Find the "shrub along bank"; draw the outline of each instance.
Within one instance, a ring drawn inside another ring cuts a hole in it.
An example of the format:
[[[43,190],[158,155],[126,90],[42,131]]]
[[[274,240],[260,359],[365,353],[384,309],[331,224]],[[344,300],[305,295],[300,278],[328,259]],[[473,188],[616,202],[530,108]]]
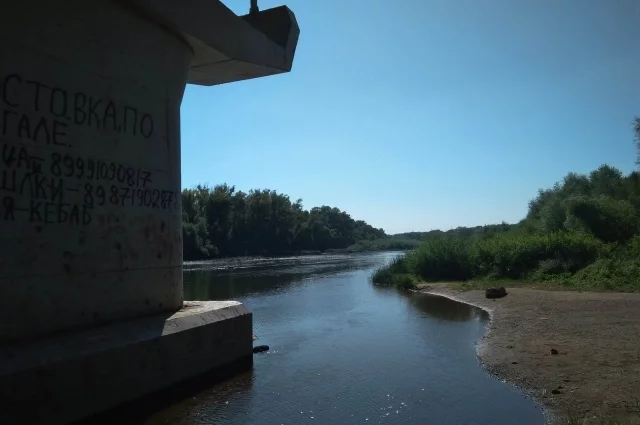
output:
[[[447,232],[434,231],[417,236],[421,241],[417,248],[375,272],[372,277],[374,283],[410,288],[415,282],[505,280],[547,282],[581,290],[614,290],[635,291],[640,289],[640,174],[636,170],[625,176],[614,167],[604,165],[587,175],[570,173],[551,189],[540,190],[537,197],[530,202],[527,216],[517,224],[511,225],[506,224],[454,229]],[[640,154],[640,120],[636,120],[637,141]]]

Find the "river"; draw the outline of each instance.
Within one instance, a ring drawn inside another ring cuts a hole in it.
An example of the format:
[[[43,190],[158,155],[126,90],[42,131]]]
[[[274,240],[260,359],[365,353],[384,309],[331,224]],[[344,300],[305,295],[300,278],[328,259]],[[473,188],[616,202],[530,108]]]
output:
[[[272,351],[255,355],[253,369],[161,411],[146,420],[144,425],[265,424],[329,424],[336,425],[358,423],[407,424],[435,424],[540,425],[545,422],[541,408],[515,388],[487,374],[477,360],[474,346],[485,330],[489,317],[483,310],[443,298],[376,287],[369,282],[371,271],[400,253],[347,254],[268,259],[240,259],[186,264],[184,274],[186,300],[229,299],[242,301],[252,310],[257,344],[268,344]]]

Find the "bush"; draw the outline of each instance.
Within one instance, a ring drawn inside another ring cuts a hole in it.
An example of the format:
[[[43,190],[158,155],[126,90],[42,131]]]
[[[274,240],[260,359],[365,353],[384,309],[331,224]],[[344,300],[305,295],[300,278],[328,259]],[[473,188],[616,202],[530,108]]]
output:
[[[397,258],[388,265],[377,269],[372,276],[372,282],[383,285],[405,287],[414,287],[416,278],[424,281],[461,281],[477,278],[513,279],[532,278],[547,280],[556,277],[566,277],[590,265],[605,253],[609,255],[618,248],[613,245],[606,245],[589,233],[573,232],[560,232],[545,234],[518,232],[507,232],[488,238],[464,238],[448,235],[440,235],[431,237],[422,242],[419,247],[403,257]],[[634,252],[640,252],[640,237],[633,241]],[[628,257],[633,254],[623,254]]]
[[[607,196],[591,197],[579,196],[570,198],[566,201],[567,209],[567,227],[576,230],[586,230],[592,233],[601,240],[607,242],[625,242],[638,233],[638,219],[634,205],[626,200],[617,200]]]
[[[631,259],[640,259],[640,236],[635,236],[629,240],[627,244],[623,249],[624,255]]]
[[[387,286],[391,286],[394,275],[389,266],[381,266],[373,272],[371,278],[372,282],[381,285]]]
[[[396,274],[398,275],[393,275],[392,280],[392,285],[401,289],[411,289],[415,288],[415,279],[412,275],[408,274]]]
[[[380,285],[389,286],[397,286],[403,288],[410,288],[414,286],[414,280],[408,272],[406,265],[406,257],[397,257],[388,264],[378,268],[373,273],[371,277],[372,282]]]
[[[626,260],[603,258],[586,267],[575,274],[565,281],[565,285],[573,287],[577,289],[596,290],[625,290],[632,291],[640,288],[640,263],[636,260]]]
[[[597,258],[603,247],[603,243],[591,235],[585,233],[563,232],[558,232],[547,234],[506,234],[489,240],[479,241],[471,248],[470,258],[474,268],[474,276],[492,276],[502,278],[525,278],[541,267],[547,272],[574,272],[591,263]]]
[[[535,274],[541,277],[548,275],[562,274],[570,272],[575,271],[576,267],[575,262],[571,261],[564,261],[559,258],[551,258],[553,259],[544,260],[540,262]]]
[[[567,217],[566,207],[562,199],[558,196],[551,196],[548,200],[540,209],[541,228],[545,232],[556,232],[562,230]]]
[[[435,236],[424,241],[413,251],[407,254],[406,259],[406,267],[410,272],[426,281],[459,280],[466,280],[472,277],[472,269],[469,259],[469,253],[470,241],[458,236]]]
[[[612,290],[635,291],[640,289],[640,237],[636,236],[630,240],[628,244],[624,245],[611,244],[607,246],[606,253],[593,263],[582,269],[563,282],[566,285],[576,289],[593,290]]]
[[[604,165],[588,175],[571,173],[548,190],[540,190],[537,197],[530,202],[526,218],[514,225],[506,224],[458,228],[447,231],[432,231],[421,234],[422,241],[418,247],[406,255],[403,260],[376,271],[374,280],[390,285],[407,286],[416,279],[427,281],[459,281],[485,279],[531,279],[549,281],[580,289],[609,289],[640,290],[640,171],[626,176],[614,167]]]
[[[201,219],[194,223],[182,222],[183,246],[183,252],[184,258],[191,260],[199,260],[207,258],[218,253],[216,247],[212,245],[208,239],[206,222]]]

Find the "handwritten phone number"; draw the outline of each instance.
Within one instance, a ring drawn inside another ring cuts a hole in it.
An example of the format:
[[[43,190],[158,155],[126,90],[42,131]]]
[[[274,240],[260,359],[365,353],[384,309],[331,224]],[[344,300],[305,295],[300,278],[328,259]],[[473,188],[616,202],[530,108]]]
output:
[[[108,203],[113,205],[146,207],[164,210],[177,207],[178,203],[174,191],[154,189],[138,189],[127,187],[119,187],[112,185],[107,189],[101,185],[95,185],[88,183],[84,185],[84,206],[91,208],[95,206],[103,206]]]
[[[51,156],[51,161],[50,171],[54,176],[80,179],[116,181],[131,187],[145,187],[151,182],[151,172],[140,169],[136,169],[113,162],[108,162],[90,159],[84,159],[80,157],[75,158],[70,155],[61,155],[54,152]]]

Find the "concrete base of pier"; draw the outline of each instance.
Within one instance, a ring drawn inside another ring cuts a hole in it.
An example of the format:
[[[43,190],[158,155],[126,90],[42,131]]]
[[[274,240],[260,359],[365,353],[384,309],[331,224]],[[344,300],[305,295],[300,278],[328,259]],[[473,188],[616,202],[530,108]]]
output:
[[[0,347],[0,408],[3,425],[32,424],[63,425],[114,408],[126,402],[140,398],[216,369],[240,362],[251,366],[253,337],[251,312],[237,301],[209,301],[205,302],[187,302],[181,310],[172,314],[151,316],[82,331],[63,333],[34,341]]]

